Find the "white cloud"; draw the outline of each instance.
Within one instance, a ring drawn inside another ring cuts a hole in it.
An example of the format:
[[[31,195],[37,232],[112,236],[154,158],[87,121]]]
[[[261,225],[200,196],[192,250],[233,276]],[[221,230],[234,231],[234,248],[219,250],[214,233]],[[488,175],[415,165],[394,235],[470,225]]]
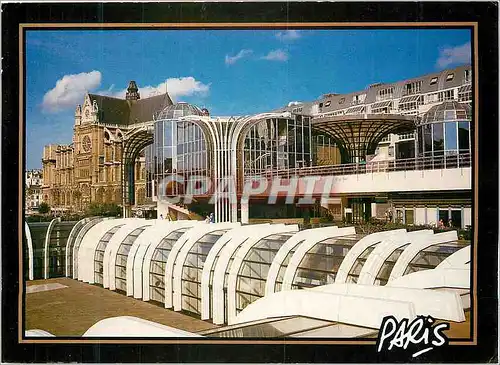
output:
[[[208,93],[210,88],[210,84],[205,84],[195,79],[194,77],[188,76],[189,77],[170,78],[163,82],[155,86],[150,85],[142,87],[139,86],[140,97],[145,98],[159,94],[163,94],[167,91],[172,99],[176,100],[180,97],[196,95],[201,96],[206,96]],[[126,88],[116,92],[111,92],[111,88],[107,91],[99,93],[120,98],[125,98]]]
[[[43,98],[42,106],[45,111],[52,112],[56,112],[62,109],[69,108],[74,108],[77,104],[82,102],[84,96],[86,91],[94,89],[100,85],[101,81],[101,72],[94,70],[88,73],[84,73],[66,75],[57,81],[55,87],[47,92],[46,93]]]
[[[444,68],[450,65],[455,64],[462,64],[471,62],[471,46],[470,41],[462,45],[454,47],[448,47],[440,50],[440,54],[438,59],[436,63],[437,67]]]
[[[226,65],[230,65],[234,64],[241,59],[252,54],[253,52],[252,50],[248,49],[242,49],[234,56],[230,56],[226,54],[225,59],[225,63]]]
[[[276,34],[276,38],[280,40],[281,41],[293,41],[299,39],[301,36],[298,30],[287,30],[285,31],[281,31]]]
[[[284,62],[288,60],[289,56],[287,52],[282,50],[282,49],[271,50],[266,56],[261,57],[261,59],[272,61],[275,61]]]

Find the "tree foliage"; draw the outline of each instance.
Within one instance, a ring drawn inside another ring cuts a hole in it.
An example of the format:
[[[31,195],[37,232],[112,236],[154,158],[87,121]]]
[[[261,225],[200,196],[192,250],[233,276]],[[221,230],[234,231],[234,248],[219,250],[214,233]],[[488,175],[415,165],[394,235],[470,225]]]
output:
[[[86,214],[88,216],[94,216],[115,217],[120,217],[122,213],[122,210],[120,206],[114,203],[92,203],[87,207]]]
[[[39,210],[38,210],[40,214],[46,214],[50,212],[50,206],[45,202],[41,202],[39,206]]]

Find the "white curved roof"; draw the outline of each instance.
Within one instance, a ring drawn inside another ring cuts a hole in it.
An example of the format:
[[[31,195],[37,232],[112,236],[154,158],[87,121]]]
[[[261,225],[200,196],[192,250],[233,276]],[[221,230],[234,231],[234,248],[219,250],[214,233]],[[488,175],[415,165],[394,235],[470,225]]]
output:
[[[190,239],[178,250],[173,273],[173,290],[174,294],[173,300],[174,310],[179,311],[186,308],[182,308],[182,275],[184,266],[185,266],[187,257],[191,249],[197,244],[200,239],[209,234],[219,231],[226,231],[233,229],[237,229],[241,225],[232,223],[215,223],[217,224],[212,224],[200,226],[200,231],[194,232]]]
[[[139,228],[145,228],[152,225],[152,220],[137,219],[136,220],[127,222],[124,226],[120,227],[111,238],[106,247],[103,262],[103,287],[108,288],[111,290],[116,290],[116,272],[115,268],[117,256],[120,247],[129,234],[130,234],[135,230]]]
[[[449,231],[435,234],[425,239],[417,240],[413,241],[402,253],[395,264],[392,270],[389,278],[389,282],[402,276],[410,263],[417,254],[421,251],[431,246],[438,244],[457,240],[458,239],[456,231]]]
[[[231,240],[226,243],[219,254],[218,260],[214,270],[213,279],[212,297],[213,307],[212,309],[213,323],[218,324],[224,324],[225,311],[227,311],[224,298],[224,292],[226,272],[228,275],[231,268],[230,261],[234,254],[247,240],[250,240],[254,237],[261,237],[263,231],[271,234],[274,232],[278,232],[284,228],[285,224],[274,224],[272,225],[260,225],[258,230],[251,226],[245,226],[249,228],[245,230],[245,234],[237,234],[233,236]]]
[[[388,231],[378,232],[370,234],[364,237],[360,240],[352,247],[344,258],[339,268],[335,279],[335,283],[346,283],[350,271],[353,266],[358,258],[367,248],[377,244],[386,239],[390,238],[394,236],[399,236],[407,232],[405,229],[400,229]]]
[[[298,232],[288,239],[281,247],[277,253],[272,263],[267,276],[265,295],[275,292],[275,286],[279,271],[281,266],[289,253],[297,247],[303,240],[310,239],[317,237],[319,235],[329,235],[335,232],[338,228],[336,225],[331,227],[326,227],[313,229],[309,229]]]
[[[471,245],[463,248],[451,255],[441,262],[436,268],[440,269],[449,268],[462,268],[470,262],[471,258]]]
[[[77,262],[77,272],[73,271],[77,278],[85,282],[94,282],[94,257],[95,251],[102,237],[110,230],[114,227],[125,224],[125,219],[111,219],[109,220],[103,220],[95,225],[87,231],[82,240],[78,249],[78,252],[74,251]]]
[[[165,269],[165,308],[172,308],[174,305],[174,301],[177,302],[182,298],[178,290],[174,294],[174,280],[179,284],[180,277],[174,277],[174,265],[179,264],[177,260],[179,253],[184,245],[191,245],[193,244],[204,235],[210,232],[218,230],[234,228],[240,226],[240,223],[231,223],[200,224],[190,229],[181,236],[173,246],[169,255]]]
[[[470,267],[464,267],[459,269],[455,268],[438,268],[429,270],[413,272],[396,279],[388,283],[387,286],[395,287],[440,289],[441,288],[470,289]]]
[[[171,221],[155,221],[155,223],[151,226],[146,228],[146,230],[139,236],[131,247],[127,261],[127,295],[128,295],[138,299],[143,298],[143,270],[146,259],[148,250],[151,245],[157,244],[172,231],[184,227],[191,227],[198,223],[198,221],[189,220]],[[150,262],[152,255],[148,257],[150,265]],[[147,269],[145,272],[149,272],[149,265]],[[145,276],[149,278],[149,274]],[[149,282],[147,284],[149,287]]]
[[[222,251],[237,241],[240,242],[247,238],[251,233],[262,228],[271,225],[267,223],[263,224],[242,226],[235,229],[230,230],[220,237],[207,255],[202,272],[201,287],[201,319],[206,320],[213,316],[214,308],[210,313],[210,287],[213,283],[210,280],[210,274],[212,270],[216,270],[220,266],[219,257]],[[219,300],[214,291],[212,291],[213,303],[217,300]],[[217,260],[217,266],[213,266]]]
[[[230,324],[243,323],[267,318],[289,316],[304,316],[370,328],[379,328],[385,316],[392,315],[398,319],[407,318],[411,321],[416,315],[414,305],[410,302],[338,294],[305,289],[303,290],[291,290],[274,293],[259,299],[246,307]]]
[[[96,323],[85,332],[82,337],[157,337],[202,337],[202,336],[192,333],[146,320],[140,318],[129,316],[122,316],[118,317],[106,318]]]
[[[297,248],[290,260],[286,269],[283,279],[282,290],[288,290],[292,289],[292,285],[298,268],[303,258],[311,248],[313,248],[319,242],[324,240],[328,238],[340,237],[352,235],[356,233],[354,227],[342,227],[344,228],[339,228],[331,232],[324,232],[321,234],[317,234],[312,236],[308,239],[302,242]]]
[[[236,315],[236,286],[238,273],[246,256],[250,249],[260,242],[263,239],[272,235],[298,232],[299,228],[298,225],[275,226],[271,225],[257,234],[253,235],[246,240],[235,253],[232,264],[229,270],[227,289],[227,304],[228,320],[231,322]]]
[[[33,246],[31,234],[28,223],[25,220],[25,230],[26,242],[28,249],[28,276],[29,280],[33,280],[34,276],[33,267],[34,260],[33,259]]]
[[[457,292],[428,290],[417,288],[393,287],[355,284],[330,284],[309,289],[309,290],[346,295],[358,296],[368,298],[374,298],[386,300],[403,301],[411,302],[414,306],[416,315],[430,315],[436,318],[458,322],[465,321],[464,309],[462,306],[462,302]]]
[[[418,231],[401,233],[401,235],[395,235],[389,238],[385,239],[375,247],[368,257],[361,270],[357,283],[367,285],[374,285],[376,277],[384,263],[394,251],[403,246],[415,241],[425,240],[429,240],[433,234],[433,230],[422,230]]]
[[[39,329],[33,329],[31,330],[26,330],[25,332],[25,336],[28,337],[55,337],[54,335],[47,331]]]

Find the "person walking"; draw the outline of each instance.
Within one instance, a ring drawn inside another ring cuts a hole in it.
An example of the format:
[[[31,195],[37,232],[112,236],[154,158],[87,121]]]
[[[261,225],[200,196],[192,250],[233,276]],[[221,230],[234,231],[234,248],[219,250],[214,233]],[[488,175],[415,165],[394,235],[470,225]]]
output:
[[[215,223],[215,217],[213,212],[211,213],[210,214],[210,223]]]

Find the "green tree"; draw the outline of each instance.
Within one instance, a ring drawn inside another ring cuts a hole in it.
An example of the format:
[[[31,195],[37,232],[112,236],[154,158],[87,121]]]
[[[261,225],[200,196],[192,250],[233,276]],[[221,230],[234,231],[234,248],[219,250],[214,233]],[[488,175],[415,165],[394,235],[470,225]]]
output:
[[[121,207],[114,203],[106,203],[102,204],[98,203],[92,203],[87,207],[86,216],[100,216],[113,217],[117,217],[121,216]]]
[[[42,202],[39,207],[39,213],[44,214],[46,214],[50,212],[50,207],[46,202]]]

